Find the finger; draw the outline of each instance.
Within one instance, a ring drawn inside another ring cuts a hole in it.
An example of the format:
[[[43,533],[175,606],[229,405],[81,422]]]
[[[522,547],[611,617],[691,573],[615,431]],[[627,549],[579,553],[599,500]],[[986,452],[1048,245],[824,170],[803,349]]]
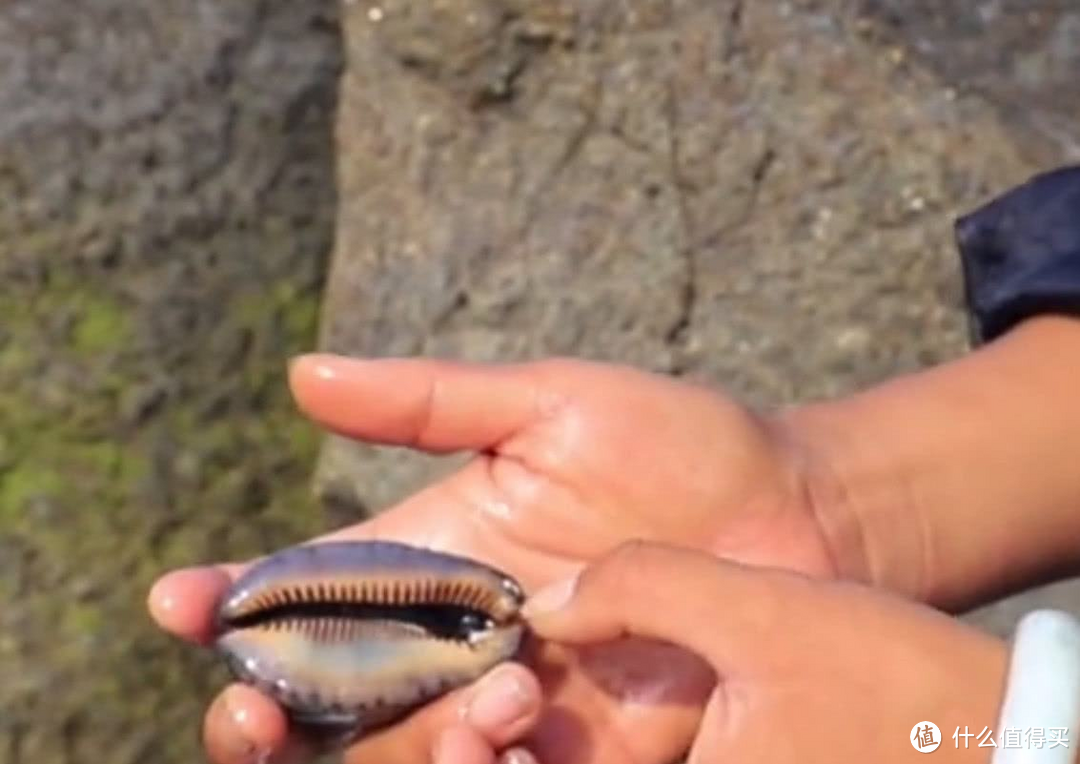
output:
[[[466,725],[458,725],[449,728],[440,734],[437,740],[431,760],[434,764],[496,764],[496,753],[490,744],[474,730]]]
[[[519,740],[531,732],[539,720],[542,708],[541,688],[537,679],[528,669],[518,663],[503,663],[479,680],[421,708],[401,723],[366,736],[350,747],[346,760],[357,763],[379,761],[388,764],[430,760],[436,743],[447,729],[464,725],[496,751]]]
[[[432,758],[433,764],[537,764],[537,760],[530,751],[522,747],[509,748],[497,756],[495,751],[488,742],[467,726],[457,726],[444,731],[437,742],[434,754]]]
[[[508,662],[496,667],[465,692],[465,700],[459,711],[460,718],[494,747],[501,748],[520,739],[531,731],[539,719],[542,709],[542,689],[536,676],[521,664]]]
[[[782,627],[784,599],[794,594],[785,590],[777,573],[721,561],[709,554],[664,545],[630,541],[586,569],[578,577],[548,586],[526,602],[523,614],[538,635],[549,640],[576,643],[607,641],[630,635],[669,642],[694,652],[717,667],[737,665],[760,649],[762,638]]]
[[[232,582],[240,566],[206,566],[172,571],[157,580],[148,594],[147,607],[153,619],[164,630],[186,640],[201,644],[208,644],[213,638],[213,612],[219,599]]]
[[[513,747],[503,752],[498,759],[498,764],[537,764],[536,758],[528,749],[521,747]]]
[[[298,357],[290,367],[290,385],[298,405],[310,418],[340,435],[375,443],[412,447],[436,453],[467,449],[482,450],[496,446],[533,422],[544,411],[544,397],[525,367],[458,363],[421,359],[364,360],[321,354]]]
[[[281,762],[289,748],[288,725],[284,713],[274,702],[251,687],[235,684],[228,687],[212,702],[205,715],[203,729],[203,744],[210,760],[218,764],[253,764],[264,761]]]
[[[542,701],[538,680],[520,664],[506,663],[495,668],[479,680],[421,708],[401,722],[362,738],[349,747],[347,759],[356,762],[379,761],[389,764],[431,760],[433,747],[447,729],[457,728],[468,731],[464,755],[474,756],[479,748],[472,744],[478,740],[491,751],[502,749],[530,733],[540,717]],[[215,764],[242,764],[259,761],[279,763],[305,761],[315,755],[314,741],[305,741],[302,735],[290,733],[288,720],[280,706],[257,690],[241,684],[232,684],[211,703],[204,720],[203,739],[208,754]]]

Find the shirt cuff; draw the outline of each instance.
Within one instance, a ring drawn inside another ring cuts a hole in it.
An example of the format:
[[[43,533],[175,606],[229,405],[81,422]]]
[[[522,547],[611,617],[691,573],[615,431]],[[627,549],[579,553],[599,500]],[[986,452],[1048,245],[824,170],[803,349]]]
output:
[[[1063,168],[1036,176],[956,221],[954,228],[962,265],[972,344],[976,346],[991,341],[1025,319],[1041,314],[1057,314],[1080,317],[1080,166]]]

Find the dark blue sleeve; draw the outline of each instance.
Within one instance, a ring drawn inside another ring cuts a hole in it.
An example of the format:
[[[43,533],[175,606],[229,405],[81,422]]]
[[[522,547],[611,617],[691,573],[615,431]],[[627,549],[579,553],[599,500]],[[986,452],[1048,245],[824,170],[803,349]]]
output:
[[[1060,169],[1036,176],[955,222],[955,232],[962,263],[967,305],[971,321],[972,342],[978,345],[998,337],[1023,320],[1038,314],[1055,314],[1080,317],[1080,170],[1079,166]]]

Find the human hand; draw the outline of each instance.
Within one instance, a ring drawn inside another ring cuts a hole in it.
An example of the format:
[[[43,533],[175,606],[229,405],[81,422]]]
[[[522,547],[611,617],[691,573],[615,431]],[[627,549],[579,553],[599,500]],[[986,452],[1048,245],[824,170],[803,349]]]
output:
[[[884,764],[912,760],[911,728],[921,721],[932,720],[948,739],[951,728],[993,729],[1004,690],[1007,656],[1005,643],[934,610],[848,583],[816,581],[788,571],[745,567],[699,552],[639,542],[626,544],[574,576],[538,592],[526,603],[524,613],[535,633],[543,639],[595,650],[630,637],[660,640],[686,648],[705,659],[717,676],[698,729],[683,738],[688,764],[721,761],[737,764],[805,764],[868,761]],[[435,759],[435,764],[491,764],[497,751],[474,739],[467,757],[459,747]],[[988,762],[992,749],[940,741],[948,761]],[[535,757],[544,764],[557,761],[542,750]],[[468,738],[468,730],[454,729],[455,736]],[[528,756],[516,753],[516,762],[528,762]],[[642,758],[641,764],[662,760]]]
[[[694,548],[748,562],[790,567],[812,575],[833,576],[835,563],[809,497],[813,494],[801,454],[765,420],[706,388],[621,367],[563,360],[506,366],[490,366],[419,360],[362,361],[317,355],[299,360],[291,369],[291,385],[300,407],[315,421],[346,437],[440,453],[467,450],[477,454],[464,468],[371,520],[332,535],[339,538],[389,538],[474,556],[511,572],[529,591],[571,574],[630,538],[642,538]],[[696,727],[711,686],[711,671],[699,658],[665,646],[630,641],[600,649],[570,649],[548,644],[531,659],[548,703],[541,716],[537,689],[520,665],[499,668],[521,705],[517,720],[473,724],[496,747],[535,726],[530,745],[543,759],[568,763],[668,760]],[[280,754],[297,748],[280,708],[249,688],[231,686],[209,707],[203,735],[210,757],[222,764],[251,760],[257,752]],[[223,590],[244,566],[226,565],[175,572],[158,581],[150,596],[150,610],[164,630],[201,644],[211,638],[211,613]],[[427,757],[439,729],[458,720],[458,707],[479,690],[466,687],[388,730],[363,739],[349,749],[349,760],[414,761]]]

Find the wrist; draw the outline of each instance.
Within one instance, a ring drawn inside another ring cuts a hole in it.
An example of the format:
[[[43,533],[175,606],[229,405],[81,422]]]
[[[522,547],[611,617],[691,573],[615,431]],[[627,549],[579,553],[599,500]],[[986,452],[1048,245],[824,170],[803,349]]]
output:
[[[1080,474],[1071,455],[1080,452],[1080,397],[1075,394],[1075,380],[1080,378],[1080,321],[1042,317],[1026,322],[998,341],[951,363],[893,380],[847,399],[801,406],[778,415],[779,424],[802,463],[812,507],[840,575],[944,607],[966,607],[1021,587],[1069,574],[1080,568],[1080,552],[1073,541],[1080,536]]]
[[[862,583],[917,599],[926,586],[923,573],[921,541],[901,519],[915,516],[917,511],[913,504],[915,494],[899,460],[889,457],[887,437],[879,450],[863,446],[869,435],[858,426],[858,418],[850,399],[802,405],[776,414],[778,427],[802,478],[805,497],[838,578]]]

